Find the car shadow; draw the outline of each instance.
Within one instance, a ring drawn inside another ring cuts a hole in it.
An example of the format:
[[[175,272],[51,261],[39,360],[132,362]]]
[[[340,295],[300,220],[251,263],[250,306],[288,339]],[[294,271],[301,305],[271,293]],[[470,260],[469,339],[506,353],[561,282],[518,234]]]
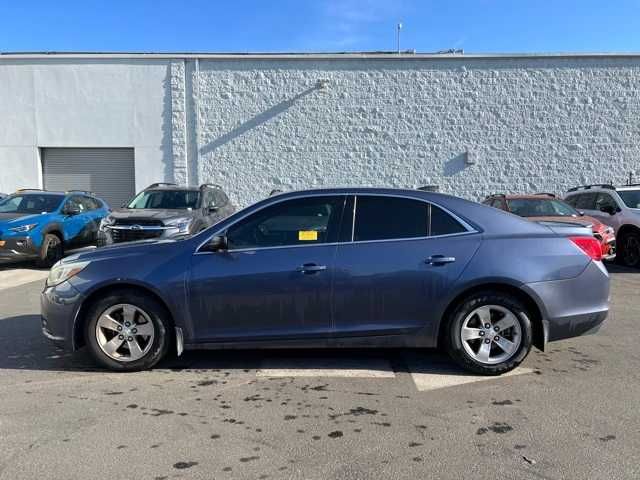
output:
[[[269,366],[292,371],[294,377],[296,370],[329,370],[345,371],[363,370],[390,374],[407,372],[440,375],[468,376],[469,373],[459,368],[443,353],[434,349],[405,349],[399,348],[375,349],[260,349],[238,350],[208,350],[186,351],[179,358],[172,354],[156,366],[155,370],[190,371],[206,371],[219,369],[258,370]],[[39,315],[19,315],[0,319],[0,327],[3,332],[0,342],[0,370],[22,370],[84,372],[94,372],[107,371],[95,363],[85,348],[70,353],[47,340],[42,334]]]
[[[635,274],[640,273],[640,268],[636,268],[628,267],[620,265],[613,263],[604,263],[607,269],[610,274],[621,274],[619,273],[628,274]]]

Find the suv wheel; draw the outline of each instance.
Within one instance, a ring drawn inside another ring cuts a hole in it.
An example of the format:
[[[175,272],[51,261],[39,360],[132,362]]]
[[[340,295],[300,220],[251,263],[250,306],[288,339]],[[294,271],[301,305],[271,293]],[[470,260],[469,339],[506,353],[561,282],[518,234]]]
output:
[[[447,348],[450,355],[460,366],[475,373],[486,375],[499,375],[515,368],[527,357],[532,345],[532,330],[530,321],[525,308],[519,300],[507,294],[487,292],[480,292],[465,299],[453,312],[446,331]]]
[[[52,234],[46,234],[43,240],[38,258],[36,260],[36,266],[43,268],[50,268],[63,257],[63,246],[59,236]]]
[[[135,293],[122,292],[113,293],[90,306],[85,324],[85,340],[94,358],[102,365],[112,370],[123,371],[137,371],[151,368],[166,355],[170,345],[170,323],[165,308],[151,297]]]
[[[628,267],[638,267],[640,264],[640,233],[633,231],[633,232],[624,233],[618,246],[618,250],[616,258],[620,261],[620,263]]]

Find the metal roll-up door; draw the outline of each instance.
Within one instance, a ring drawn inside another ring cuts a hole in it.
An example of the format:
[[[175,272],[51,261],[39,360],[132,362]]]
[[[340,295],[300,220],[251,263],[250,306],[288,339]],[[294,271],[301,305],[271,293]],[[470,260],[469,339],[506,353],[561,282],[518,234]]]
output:
[[[42,152],[43,166],[43,177],[44,189],[52,191],[85,190],[90,191],[107,202],[112,209],[120,206],[135,194],[134,148],[44,148]]]

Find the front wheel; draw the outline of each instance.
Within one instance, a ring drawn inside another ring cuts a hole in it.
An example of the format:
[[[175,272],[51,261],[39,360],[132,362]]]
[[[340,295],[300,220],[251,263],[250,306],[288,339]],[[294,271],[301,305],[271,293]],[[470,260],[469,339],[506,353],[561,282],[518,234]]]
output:
[[[122,291],[113,293],[93,304],[89,309],[85,329],[85,340],[93,357],[102,365],[112,370],[121,371],[137,371],[151,368],[163,358],[169,349],[170,341],[170,322],[165,308],[151,297],[141,294]]]
[[[532,345],[532,327],[526,309],[519,300],[507,294],[487,292],[480,292],[464,299],[452,313],[446,334],[447,349],[451,357],[464,368],[475,373],[486,375],[499,375],[515,368],[527,357]]]
[[[61,239],[57,235],[51,234],[45,234],[38,257],[36,260],[36,266],[40,268],[50,268],[63,257],[63,247]]]
[[[640,233],[633,231],[624,234],[618,243],[618,250],[616,258],[622,265],[629,267],[636,267],[640,266]]]

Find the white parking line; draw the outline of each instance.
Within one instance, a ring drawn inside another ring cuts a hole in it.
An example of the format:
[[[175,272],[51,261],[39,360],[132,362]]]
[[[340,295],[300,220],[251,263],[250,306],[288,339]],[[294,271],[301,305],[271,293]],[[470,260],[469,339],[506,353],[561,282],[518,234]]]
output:
[[[521,367],[499,376],[485,376],[472,374],[456,366],[452,361],[445,357],[430,356],[427,358],[421,358],[418,356],[412,356],[406,359],[406,363],[410,374],[418,391],[427,391],[473,383],[480,382],[494,381],[514,376],[533,373],[534,369]]]
[[[0,270],[0,290],[4,290],[10,288],[20,286],[32,282],[44,280],[48,275],[48,270],[23,269],[17,268],[10,268]]]
[[[311,358],[285,358],[281,359],[264,359],[261,369],[257,371],[257,376],[264,377],[322,377],[345,378],[394,378],[395,374],[387,360],[383,359],[369,358],[364,359],[348,358],[315,359]]]

